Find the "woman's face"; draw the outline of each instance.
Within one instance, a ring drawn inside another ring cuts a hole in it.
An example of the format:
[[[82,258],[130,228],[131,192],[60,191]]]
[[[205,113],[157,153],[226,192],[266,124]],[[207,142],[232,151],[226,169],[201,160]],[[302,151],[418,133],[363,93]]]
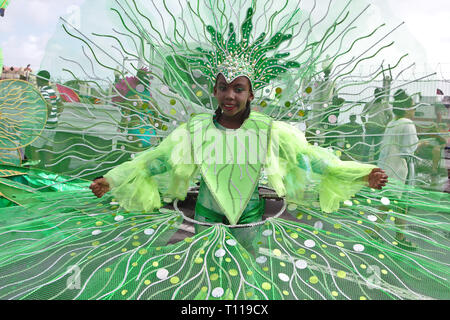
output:
[[[214,88],[214,94],[223,113],[227,117],[233,117],[242,113],[246,109],[247,101],[251,102],[254,98],[248,78],[242,76],[237,78],[228,84],[222,74],[219,74],[217,80],[216,85]]]

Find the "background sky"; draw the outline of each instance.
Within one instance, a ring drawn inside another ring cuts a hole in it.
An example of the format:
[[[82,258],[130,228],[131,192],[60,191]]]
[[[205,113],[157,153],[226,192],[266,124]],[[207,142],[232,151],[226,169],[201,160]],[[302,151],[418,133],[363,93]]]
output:
[[[3,18],[0,17],[0,45],[3,49],[4,59],[4,65],[23,66],[30,64],[33,70],[38,70],[42,59],[44,57],[46,44],[55,31],[60,16],[69,17],[75,25],[77,21],[76,8],[86,1],[96,1],[94,0],[12,0]],[[450,2],[446,0],[368,0],[380,14],[385,14],[391,20],[405,21],[406,25],[402,27],[403,31],[407,36],[402,38],[403,46],[411,46],[408,51],[414,55],[416,51],[422,53],[413,57],[418,66],[427,64],[444,77],[450,76]]]

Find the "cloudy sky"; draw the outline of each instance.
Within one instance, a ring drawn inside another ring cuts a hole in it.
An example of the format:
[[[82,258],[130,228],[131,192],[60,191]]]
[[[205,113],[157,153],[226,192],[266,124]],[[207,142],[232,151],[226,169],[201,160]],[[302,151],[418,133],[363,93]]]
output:
[[[94,0],[11,0],[4,17],[0,19],[0,45],[3,49],[4,65],[26,66],[29,62],[34,70],[39,69],[40,62],[44,55],[47,42],[54,32],[60,15],[70,19],[76,24],[76,8],[86,1],[96,1]],[[435,66],[439,63],[446,72],[450,72],[450,2],[446,0],[368,0],[381,12],[389,12],[389,16],[406,22],[404,29],[413,38],[416,47],[420,46],[425,53],[415,59],[418,64],[428,63]]]

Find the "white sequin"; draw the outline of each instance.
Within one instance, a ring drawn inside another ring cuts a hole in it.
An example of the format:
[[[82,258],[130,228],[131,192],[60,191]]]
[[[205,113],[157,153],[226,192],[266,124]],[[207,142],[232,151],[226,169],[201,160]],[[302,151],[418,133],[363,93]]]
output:
[[[272,230],[268,230],[270,229],[263,231],[262,235],[267,237],[272,235],[273,231],[272,233]]]
[[[216,298],[221,298],[224,293],[224,289],[220,287],[217,287],[212,290],[212,296]]]
[[[144,230],[144,234],[148,235],[152,235],[154,233],[154,229],[150,228],[148,229],[146,229]]]
[[[306,129],[307,128],[305,123],[300,123],[299,122],[298,127],[301,131],[305,131]]]
[[[295,264],[298,269],[305,269],[307,266],[307,262],[304,260],[297,260]]]
[[[215,252],[215,256],[218,257],[223,257],[226,253],[227,252],[223,249],[219,249]]]
[[[289,280],[289,276],[283,273],[279,273],[278,276],[280,280],[284,282],[288,282]]]
[[[230,239],[225,242],[230,246],[234,246],[238,243],[233,239]]]
[[[337,117],[334,115],[330,115],[328,118],[329,123],[332,123],[333,124],[337,122]]]
[[[118,222],[119,221],[121,221],[125,218],[123,216],[119,215],[118,215],[113,219]]]
[[[98,229],[93,231],[92,230],[92,235],[100,235],[98,234],[102,233],[102,231]]]
[[[266,262],[267,261],[267,257],[263,256],[260,256],[256,258],[256,262],[260,264],[262,264]]]
[[[323,228],[323,224],[322,221],[317,221],[316,223],[315,221],[314,228],[317,229],[321,229]]]
[[[313,248],[315,245],[315,244],[314,240],[309,239],[305,241],[304,244],[305,246],[309,248]]]
[[[373,215],[370,215],[366,218],[369,218],[367,219],[373,222],[377,221],[377,217]]]
[[[138,92],[142,92],[140,93],[144,92],[145,88],[144,85],[140,84],[139,83],[136,87],[136,91]]]
[[[157,278],[163,280],[167,278],[169,273],[167,269],[163,268],[161,269],[159,269],[156,274]]]
[[[364,245],[360,244],[355,244],[353,247],[354,251],[360,252],[364,251],[365,248]]]
[[[381,198],[381,203],[384,205],[388,205],[390,204],[390,200],[388,198],[384,197]]]

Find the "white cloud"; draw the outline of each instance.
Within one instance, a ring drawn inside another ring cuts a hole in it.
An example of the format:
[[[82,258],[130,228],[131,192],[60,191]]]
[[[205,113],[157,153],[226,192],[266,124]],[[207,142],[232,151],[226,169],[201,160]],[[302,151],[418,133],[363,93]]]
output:
[[[39,64],[37,60],[43,55],[48,38],[48,34],[54,34],[59,16],[68,16],[71,23],[78,21],[74,15],[71,20],[69,10],[73,11],[73,5],[80,6],[85,0],[13,0],[8,8],[5,17],[0,19],[0,44],[2,45],[5,57],[5,63],[9,64],[8,60],[18,65],[25,65],[32,60],[35,67]],[[373,14],[372,19],[392,21],[393,17],[407,24],[401,28],[407,30],[406,34],[409,38],[404,37],[400,39],[396,46],[411,53],[415,61],[422,60],[425,64],[425,56],[420,54],[422,46],[430,62],[450,62],[450,38],[447,33],[450,28],[450,7],[447,0],[367,0],[377,7],[378,16]],[[12,35],[16,36],[15,40],[11,40]],[[20,49],[33,50],[27,52]]]
[[[42,35],[35,35],[31,34],[24,38],[20,38],[15,35],[11,35],[0,43],[3,49],[4,63],[7,66],[14,66],[23,67],[30,63],[32,69],[35,70],[39,69],[40,63],[45,53],[45,46],[51,36],[49,32]]]
[[[27,1],[27,5],[22,8],[24,17],[27,19],[28,23],[33,24],[42,25],[46,25],[52,22],[52,21],[56,21],[57,17],[55,17],[55,13],[57,12],[54,7],[52,1],[30,0],[32,1]]]

